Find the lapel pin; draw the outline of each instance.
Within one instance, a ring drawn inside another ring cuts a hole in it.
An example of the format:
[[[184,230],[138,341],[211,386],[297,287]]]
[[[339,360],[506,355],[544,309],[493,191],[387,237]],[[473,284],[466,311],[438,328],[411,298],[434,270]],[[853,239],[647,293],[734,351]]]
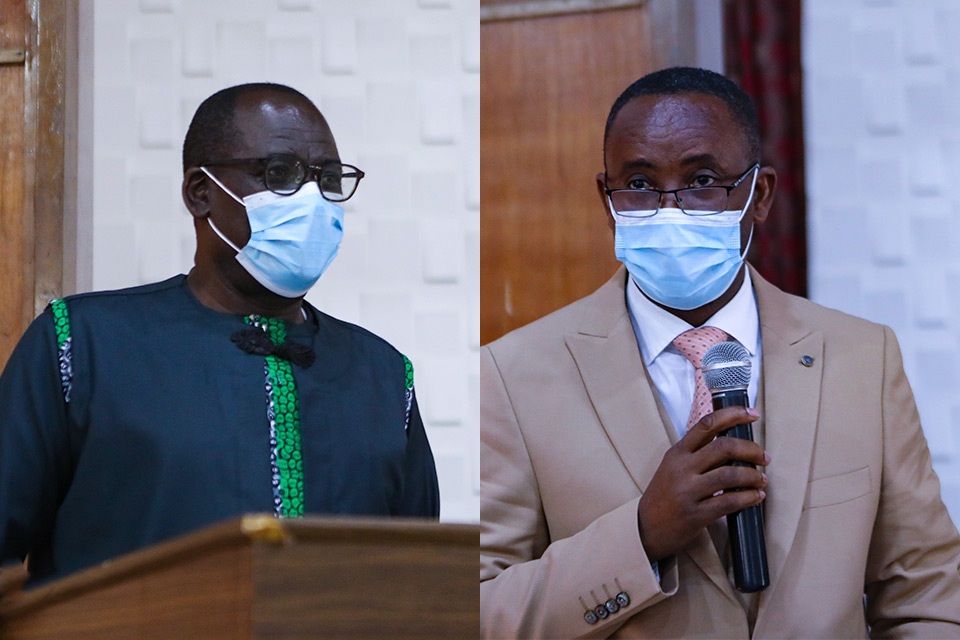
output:
[[[812,367],[814,362],[814,357],[807,355],[803,355],[800,359],[800,363],[806,367]]]

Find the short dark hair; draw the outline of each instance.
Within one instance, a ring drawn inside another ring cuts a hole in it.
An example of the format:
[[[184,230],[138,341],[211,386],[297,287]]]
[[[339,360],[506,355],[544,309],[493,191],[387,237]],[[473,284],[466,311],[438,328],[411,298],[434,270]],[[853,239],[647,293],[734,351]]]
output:
[[[203,101],[197,109],[188,128],[183,144],[182,155],[183,170],[198,166],[215,159],[227,158],[241,144],[240,133],[235,126],[234,118],[237,105],[243,97],[260,92],[267,92],[282,96],[299,98],[316,107],[304,94],[286,85],[262,82],[237,85],[220,90]]]
[[[751,99],[742,89],[729,79],[718,73],[704,69],[688,67],[673,67],[651,73],[637,80],[624,90],[613,104],[607,119],[604,135],[604,162],[606,151],[606,142],[618,114],[630,101],[641,96],[692,93],[708,95],[722,100],[741,129],[747,143],[747,150],[755,163],[761,161],[761,148],[759,124],[755,108]]]

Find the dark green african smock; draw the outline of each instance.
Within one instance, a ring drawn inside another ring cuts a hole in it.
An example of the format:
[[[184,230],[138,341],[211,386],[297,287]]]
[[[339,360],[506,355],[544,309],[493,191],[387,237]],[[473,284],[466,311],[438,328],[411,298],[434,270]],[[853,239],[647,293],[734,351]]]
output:
[[[161,283],[113,292],[85,294],[54,303],[30,325],[0,377],[0,554],[3,561],[29,556],[34,578],[55,577],[144,546],[246,512],[270,512],[289,517],[305,513],[437,517],[439,510],[435,466],[417,407],[409,361],[382,339],[356,326],[336,320],[307,305],[308,322],[294,325],[259,317],[238,317],[215,312],[200,304],[187,288],[185,275]],[[317,360],[307,369],[277,357],[247,354],[230,340],[236,331],[264,327],[273,340],[290,340],[313,348]]]

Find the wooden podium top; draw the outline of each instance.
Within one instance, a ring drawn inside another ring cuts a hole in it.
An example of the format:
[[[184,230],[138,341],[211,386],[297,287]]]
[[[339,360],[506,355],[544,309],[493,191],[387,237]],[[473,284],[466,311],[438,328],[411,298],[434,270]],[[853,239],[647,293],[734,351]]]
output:
[[[479,526],[404,519],[308,518],[279,520],[272,515],[246,515],[110,561],[37,588],[9,595],[0,600],[0,638],[101,638],[106,637],[177,638],[474,637],[480,632],[477,569]]]

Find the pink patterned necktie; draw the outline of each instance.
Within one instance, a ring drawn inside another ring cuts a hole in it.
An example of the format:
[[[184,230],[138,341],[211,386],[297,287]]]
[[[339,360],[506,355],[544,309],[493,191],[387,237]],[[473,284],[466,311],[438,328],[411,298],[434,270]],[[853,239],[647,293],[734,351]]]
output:
[[[695,387],[693,401],[686,429],[687,431],[704,416],[712,411],[712,397],[706,386],[701,368],[703,356],[711,346],[725,341],[729,338],[728,334],[717,328],[709,326],[704,326],[683,332],[672,341],[677,348],[695,367]]]

